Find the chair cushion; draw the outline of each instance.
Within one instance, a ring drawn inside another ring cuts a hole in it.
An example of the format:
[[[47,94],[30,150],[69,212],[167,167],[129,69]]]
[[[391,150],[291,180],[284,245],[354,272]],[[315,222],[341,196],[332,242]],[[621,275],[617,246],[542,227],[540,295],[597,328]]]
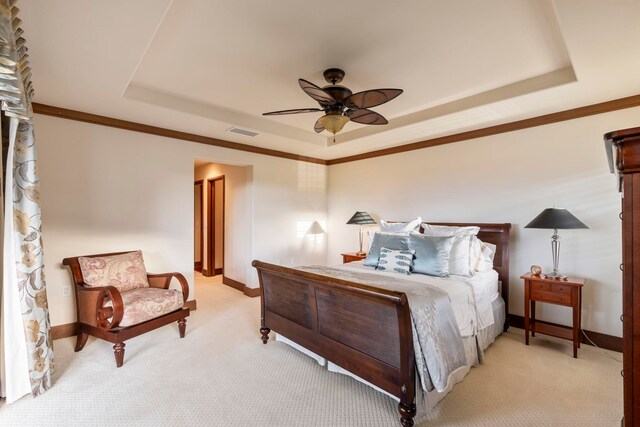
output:
[[[176,310],[183,306],[183,297],[182,292],[173,289],[151,288],[139,288],[127,291],[121,293],[124,307],[123,317],[120,326],[125,327],[141,323],[161,316]],[[111,301],[107,301],[104,306],[112,306]]]
[[[149,286],[147,275],[141,251],[135,251],[124,254],[100,257],[79,257],[78,259],[85,284],[90,287],[114,286],[121,292],[139,288],[148,288]]]

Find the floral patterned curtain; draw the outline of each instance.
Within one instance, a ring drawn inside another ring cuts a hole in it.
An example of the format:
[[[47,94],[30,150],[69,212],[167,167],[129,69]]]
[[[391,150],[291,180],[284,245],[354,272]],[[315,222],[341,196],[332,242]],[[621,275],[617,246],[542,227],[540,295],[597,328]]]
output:
[[[16,0],[0,0],[0,106],[2,110],[3,146],[6,150],[3,199],[4,207],[2,250],[3,254],[0,317],[0,393],[10,403],[29,393],[36,397],[50,387],[53,368],[53,355],[43,258],[41,216],[34,132],[31,117],[32,112],[30,99],[33,94],[27,51],[15,5]]]

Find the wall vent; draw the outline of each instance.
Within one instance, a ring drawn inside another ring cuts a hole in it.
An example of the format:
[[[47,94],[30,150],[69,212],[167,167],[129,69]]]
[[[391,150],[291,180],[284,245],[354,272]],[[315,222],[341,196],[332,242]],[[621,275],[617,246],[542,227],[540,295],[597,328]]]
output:
[[[245,136],[254,137],[258,135],[258,134],[259,133],[248,130],[236,127],[232,127],[226,130],[229,132],[231,132],[243,135]]]

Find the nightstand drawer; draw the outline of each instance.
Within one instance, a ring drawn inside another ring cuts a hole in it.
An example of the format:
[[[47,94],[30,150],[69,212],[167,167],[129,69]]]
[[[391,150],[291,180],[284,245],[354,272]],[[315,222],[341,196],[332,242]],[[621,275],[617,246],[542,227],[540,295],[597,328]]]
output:
[[[572,299],[570,293],[569,295],[559,292],[539,290],[534,288],[532,289],[530,298],[535,301],[556,303],[561,304],[568,305],[572,305]]]
[[[568,285],[558,284],[545,283],[541,282],[534,282],[532,285],[532,292],[534,291],[549,292],[558,293],[566,295],[571,295],[572,287]]]

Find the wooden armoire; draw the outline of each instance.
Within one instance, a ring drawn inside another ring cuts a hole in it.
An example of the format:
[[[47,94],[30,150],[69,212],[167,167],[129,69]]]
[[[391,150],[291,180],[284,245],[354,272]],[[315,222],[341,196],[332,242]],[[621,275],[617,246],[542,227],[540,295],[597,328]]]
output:
[[[624,347],[623,351],[624,403],[624,426],[628,427],[640,425],[640,127],[610,132],[604,135],[606,149],[611,171],[618,175],[618,189],[622,194],[622,211],[620,215],[622,222],[622,231],[623,253],[621,266],[623,279],[623,311],[622,315]]]

